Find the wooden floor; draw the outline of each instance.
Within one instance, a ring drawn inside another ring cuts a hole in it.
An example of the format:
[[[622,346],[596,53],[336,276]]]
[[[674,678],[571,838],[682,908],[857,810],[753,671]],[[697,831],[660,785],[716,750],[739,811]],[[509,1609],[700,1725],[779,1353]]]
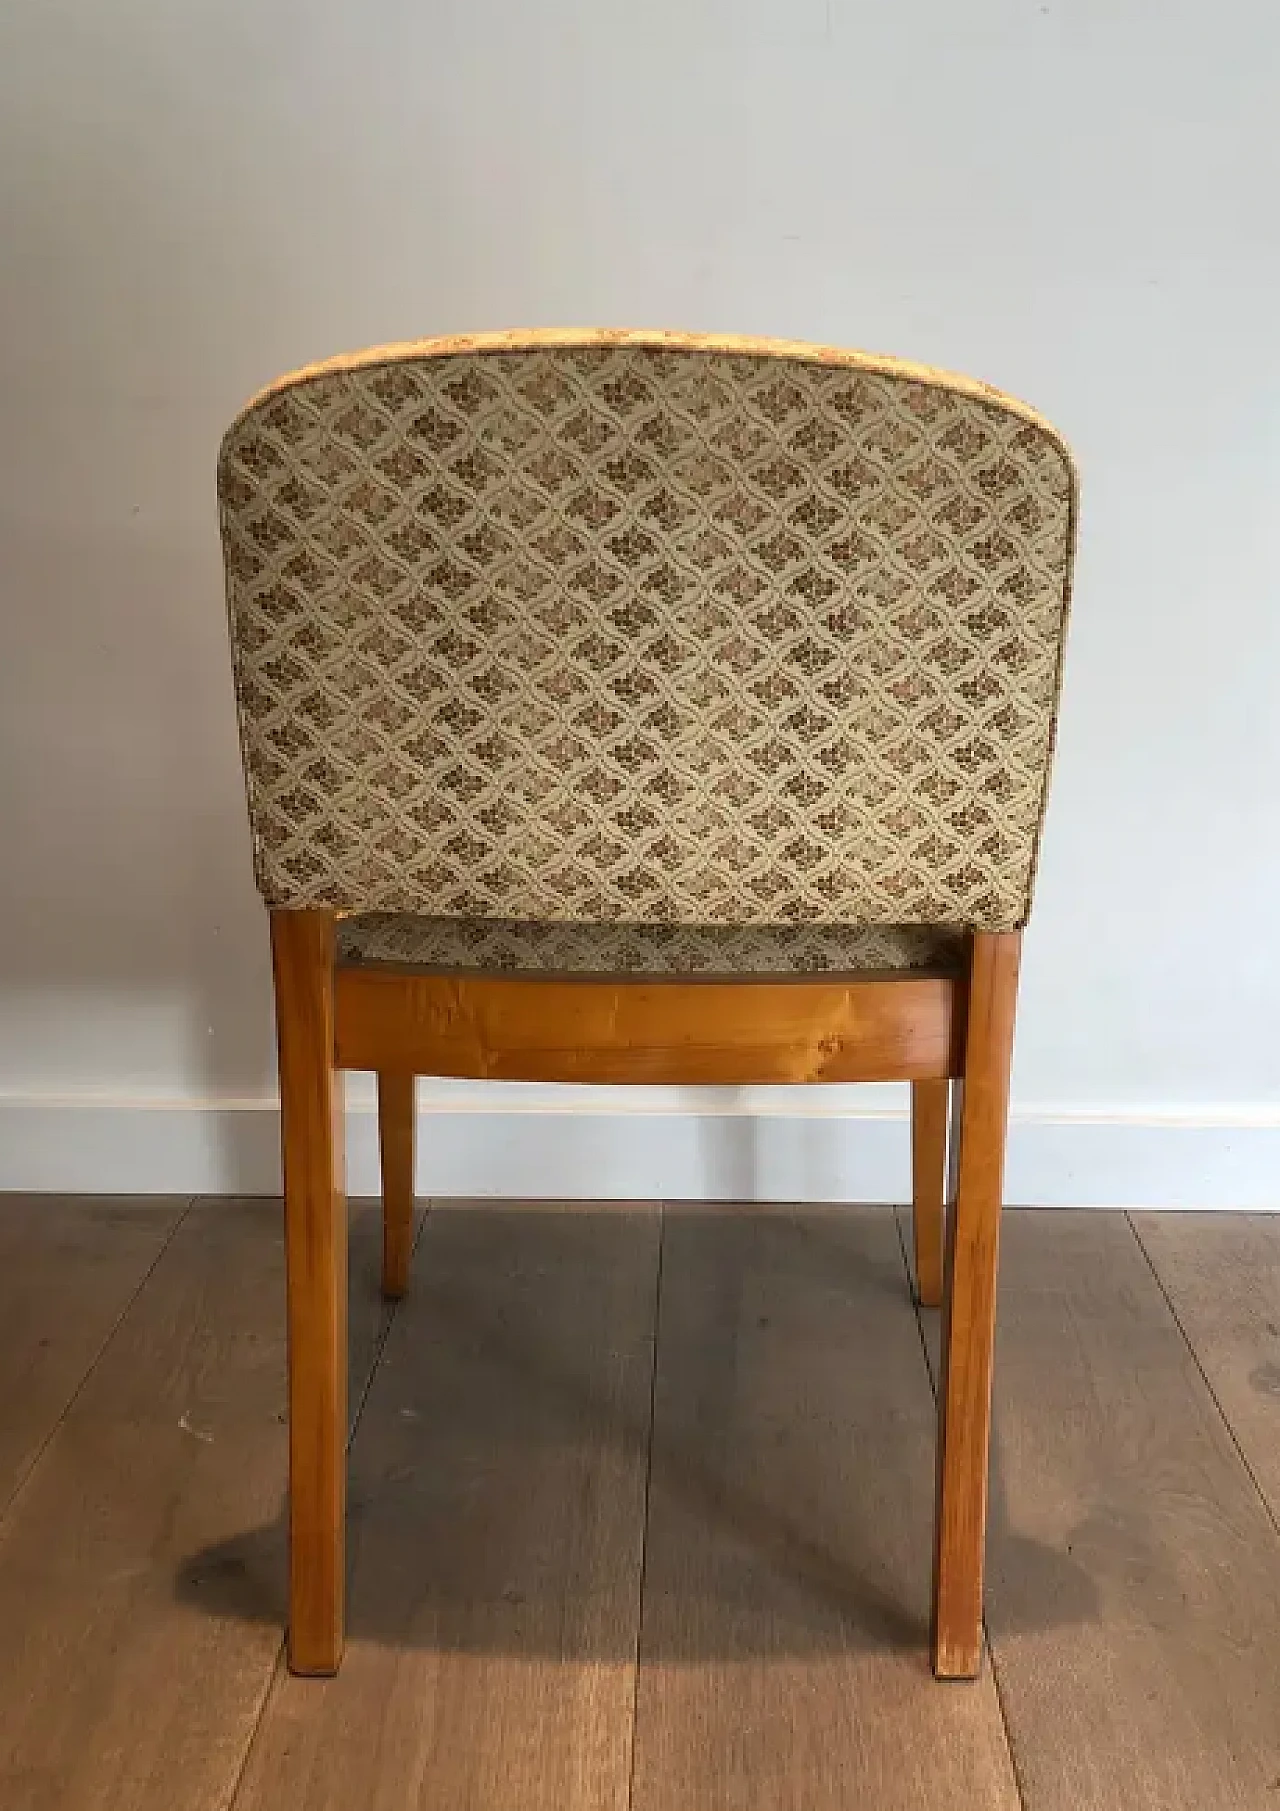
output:
[[[337,1681],[292,1681],[281,1666],[284,1413],[281,1231],[274,1204],[6,1198],[0,1204],[0,1799],[5,1811],[351,1811],[834,1811],[834,1807],[1214,1811],[1280,1807],[1280,1217],[1008,1214],[1002,1283],[988,1603],[991,1660],[976,1685],[935,1685],[926,1664],[936,1317],[911,1306],[899,1221],[890,1210],[437,1203],[422,1223],[410,1296],[393,1314],[377,1298],[377,1215],[363,1207],[353,1217],[351,1644]]]

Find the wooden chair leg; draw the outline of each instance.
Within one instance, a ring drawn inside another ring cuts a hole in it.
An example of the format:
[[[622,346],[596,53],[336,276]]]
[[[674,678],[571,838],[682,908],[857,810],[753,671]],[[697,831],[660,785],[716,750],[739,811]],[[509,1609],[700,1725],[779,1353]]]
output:
[[[382,1287],[385,1297],[398,1300],[407,1288],[413,1237],[415,1146],[415,1100],[416,1078],[407,1072],[381,1071],[377,1075],[379,1137],[383,1202],[383,1250]]]
[[[944,1222],[944,1194],[946,1183],[949,1111],[951,1083],[943,1079],[912,1083],[912,1154],[914,1254],[917,1297],[923,1307],[939,1307],[942,1297]]]
[[[963,1082],[959,1100],[957,1193],[948,1220],[944,1279],[932,1644],[934,1673],[942,1679],[973,1678],[979,1670],[982,1644],[982,1597],[998,1247],[1009,1087],[1021,935],[976,935],[973,948]]]
[[[271,920],[281,1101],[288,1306],[289,1438],[289,1666],[297,1674],[333,1674],[338,1668],[343,1648],[347,1394],[347,1239],[340,1083],[334,1064],[334,920],[320,911],[274,911]]]

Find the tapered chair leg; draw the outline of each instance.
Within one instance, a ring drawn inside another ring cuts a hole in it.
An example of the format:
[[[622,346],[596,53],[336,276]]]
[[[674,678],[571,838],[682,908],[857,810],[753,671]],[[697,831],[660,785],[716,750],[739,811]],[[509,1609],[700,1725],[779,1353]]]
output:
[[[404,1072],[380,1071],[377,1078],[379,1139],[383,1201],[383,1248],[382,1289],[388,1299],[399,1299],[407,1288],[413,1238],[415,1145],[415,1076]]]
[[[913,1082],[911,1094],[914,1261],[917,1298],[924,1307],[939,1307],[942,1296],[944,1225],[944,1196],[946,1184],[949,1110],[951,1083],[945,1079]]]
[[[347,1238],[340,1085],[334,1065],[334,923],[330,914],[314,911],[275,911],[272,924],[283,1147],[288,1313],[289,1459],[289,1666],[297,1674],[331,1674],[337,1670],[343,1648],[347,1391]]]
[[[1020,934],[975,936],[970,984],[964,1079],[959,1102],[956,1195],[948,1220],[944,1276],[932,1645],[934,1673],[940,1678],[974,1678],[981,1661],[983,1577],[997,1266],[1009,1086],[1020,946]]]

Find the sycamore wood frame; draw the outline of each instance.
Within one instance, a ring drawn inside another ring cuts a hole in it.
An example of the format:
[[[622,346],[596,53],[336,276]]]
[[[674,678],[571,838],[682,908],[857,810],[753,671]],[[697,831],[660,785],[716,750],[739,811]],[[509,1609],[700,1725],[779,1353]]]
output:
[[[413,1214],[414,1078],[420,1075],[609,1083],[734,1084],[906,1080],[912,1084],[914,1243],[918,1299],[943,1309],[932,1629],[932,1666],[940,1679],[975,1677],[982,1653],[982,1591],[998,1238],[1021,933],[974,933],[964,970],[727,979],[465,974],[387,965],[339,966],[333,912],[277,909],[271,915],[280,1074],[288,1279],[290,1468],[289,1664],[297,1674],[332,1674],[340,1663],[344,1633],[347,1312],[345,1199],[339,1070],[356,1067],[376,1071],[384,1206],[384,1291],[395,1298],[407,1287]]]

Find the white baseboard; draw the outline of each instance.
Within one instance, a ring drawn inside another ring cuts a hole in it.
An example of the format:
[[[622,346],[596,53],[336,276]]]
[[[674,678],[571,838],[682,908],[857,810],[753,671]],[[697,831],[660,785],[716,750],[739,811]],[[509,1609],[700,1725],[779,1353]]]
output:
[[[590,1094],[542,1089],[495,1090],[424,1083],[420,1102],[418,1192],[447,1196],[904,1201],[909,1195],[908,1130],[904,1106],[858,1107],[830,1091],[700,1096],[674,1109],[665,1090]],[[1005,1198],[1020,1205],[1280,1210],[1280,1114],[1262,1106],[1189,1113],[1014,1111]],[[275,1194],[279,1190],[278,1119],[275,1101],[162,1101],[0,1096],[0,1189],[131,1194]],[[376,1124],[367,1095],[348,1109],[349,1186],[353,1194],[377,1193]]]

